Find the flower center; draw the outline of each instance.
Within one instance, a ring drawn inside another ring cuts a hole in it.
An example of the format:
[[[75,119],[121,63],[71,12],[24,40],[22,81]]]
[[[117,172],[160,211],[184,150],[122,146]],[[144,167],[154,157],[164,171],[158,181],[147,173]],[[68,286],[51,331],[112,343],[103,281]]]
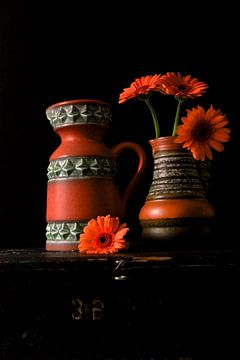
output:
[[[178,87],[179,90],[183,92],[187,90],[187,85],[184,84],[180,84]]]
[[[106,242],[107,241],[105,237],[103,236],[102,235],[99,239],[99,242],[102,244]]]
[[[201,121],[197,124],[198,125],[194,127],[192,131],[192,137],[196,140],[194,141],[205,142],[212,136],[212,128],[208,122],[206,121]]]
[[[96,245],[101,248],[106,248],[111,246],[113,238],[113,234],[111,233],[105,233],[101,232],[103,233],[99,233],[95,240],[96,241]]]

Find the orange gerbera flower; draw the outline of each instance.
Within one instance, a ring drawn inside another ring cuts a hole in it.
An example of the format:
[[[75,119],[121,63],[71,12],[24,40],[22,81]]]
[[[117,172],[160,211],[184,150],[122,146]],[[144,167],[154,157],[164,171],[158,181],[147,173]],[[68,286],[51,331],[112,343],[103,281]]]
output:
[[[99,216],[95,219],[90,220],[86,226],[84,227],[83,232],[80,236],[80,241],[78,246],[79,252],[83,253],[92,254],[106,254],[118,252],[119,249],[123,249],[127,246],[124,237],[129,229],[124,222],[120,226],[118,217],[114,218],[108,215],[106,216]]]
[[[177,74],[173,72],[169,72],[161,77],[161,81],[160,85],[158,89],[161,92],[166,95],[173,95],[177,98],[183,100],[189,98],[193,98],[201,96],[205,92],[208,87],[206,83],[200,81],[199,82],[197,78],[193,78],[189,75],[185,76],[181,76],[179,72]]]
[[[130,84],[130,87],[123,89],[123,91],[119,96],[119,103],[122,103],[132,98],[134,98],[143,95],[148,95],[151,91],[156,90],[158,86],[159,87],[160,83],[161,75],[156,74],[154,75],[150,75],[144,76],[140,78],[135,79],[135,81]]]
[[[229,134],[231,130],[225,127],[228,123],[228,121],[225,116],[221,112],[220,110],[215,110],[212,105],[206,112],[201,106],[197,106],[191,110],[187,110],[187,116],[182,118],[183,124],[178,126],[177,131],[177,137],[175,141],[177,143],[183,143],[183,147],[186,148],[192,152],[193,156],[196,160],[205,160],[206,157],[211,160],[212,158],[212,148],[220,152],[224,150],[223,142],[228,142],[230,137]]]

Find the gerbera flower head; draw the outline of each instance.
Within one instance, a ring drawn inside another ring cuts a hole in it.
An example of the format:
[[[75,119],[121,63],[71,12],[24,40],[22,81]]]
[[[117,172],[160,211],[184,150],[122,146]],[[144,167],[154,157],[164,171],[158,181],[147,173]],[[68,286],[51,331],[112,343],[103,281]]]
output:
[[[119,99],[119,103],[122,103],[132,98],[137,98],[137,99],[145,102],[149,109],[151,113],[154,125],[155,131],[155,136],[156,138],[160,136],[160,132],[158,119],[156,113],[151,104],[149,99],[151,92],[156,90],[159,88],[161,81],[161,75],[157,74],[153,75],[149,75],[138,78],[130,84],[130,87],[124,89],[122,93],[120,94]]]
[[[80,234],[80,239],[78,247],[80,253],[93,254],[109,254],[118,252],[118,250],[126,248],[126,241],[124,238],[129,229],[126,227],[126,223],[120,224],[118,217],[112,217],[109,215],[105,216],[99,216],[95,219],[90,220],[83,230],[83,234]]]
[[[146,97],[150,92],[155,90],[159,87],[160,83],[161,75],[156,74],[154,75],[150,75],[144,76],[140,78],[136,78],[130,85],[130,87],[126,88],[124,88],[122,93],[120,94],[119,99],[119,103],[122,103],[132,98],[136,98],[136,97],[141,100],[141,99]]]
[[[225,127],[228,123],[226,116],[222,114],[220,110],[215,110],[212,105],[206,112],[202,106],[198,106],[191,110],[187,110],[187,116],[181,119],[183,124],[178,126],[177,131],[176,143],[182,143],[184,148],[186,148],[192,152],[193,156],[196,160],[205,160],[206,157],[211,160],[213,156],[212,153],[212,148],[220,152],[224,150],[224,147],[222,143],[229,141],[230,137],[230,129]]]
[[[172,136],[176,136],[176,130],[179,122],[182,103],[186,100],[201,96],[209,86],[204,82],[200,81],[196,78],[192,78],[191,75],[183,76],[180,73],[168,72],[163,75],[158,74],[145,76],[135,79],[130,85],[130,87],[123,89],[123,92],[119,96],[119,103],[122,103],[132,98],[137,98],[137,99],[145,102],[151,113],[155,130],[155,138],[160,137],[160,128],[157,115],[150,101],[150,96],[153,91],[161,93],[165,95],[173,95],[178,101],[172,132]]]
[[[177,73],[172,72],[168,72],[161,77],[161,82],[158,90],[162,93],[166,95],[172,95],[176,98],[182,100],[189,98],[193,99],[193,98],[201,96],[206,90],[209,86],[204,82],[200,81],[196,78],[192,78],[190,75],[182,76],[179,72]]]

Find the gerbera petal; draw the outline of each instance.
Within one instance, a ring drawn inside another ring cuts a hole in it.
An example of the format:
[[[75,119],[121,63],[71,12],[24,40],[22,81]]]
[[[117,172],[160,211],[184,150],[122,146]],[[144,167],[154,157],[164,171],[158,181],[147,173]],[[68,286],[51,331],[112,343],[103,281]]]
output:
[[[125,236],[129,229],[128,228],[124,228],[120,230],[115,234],[114,240],[117,241],[121,239]]]
[[[188,148],[189,149],[192,145],[194,140],[192,139],[190,139],[184,143],[183,146],[184,148]]]
[[[93,219],[93,221],[91,221],[90,226],[91,227],[94,232],[95,230],[95,233],[98,233],[101,229],[100,225],[98,224],[97,220]]]
[[[200,144],[199,147],[199,157],[201,161],[204,161],[206,157],[205,148],[205,144],[203,143],[204,144]]]
[[[88,222],[88,224],[84,227],[83,231],[89,236],[94,236],[98,233],[99,229],[99,227],[96,220],[94,219],[92,219],[92,220]]]
[[[117,230],[119,231],[124,228],[125,228],[127,224],[126,223],[122,223],[118,228]]]
[[[211,124],[212,125],[217,124],[217,123],[222,121],[225,120],[223,115],[219,114],[218,115],[214,109],[213,110],[213,111],[211,115],[211,116],[206,117]]]
[[[105,217],[103,216],[98,216],[97,218],[97,222],[100,228],[100,229],[104,231],[105,225]]]
[[[214,109],[212,105],[211,105],[207,111],[206,110],[205,116],[207,120],[208,118],[208,121],[212,119],[214,117],[220,115],[222,116],[221,111],[219,110]]]
[[[220,122],[219,122],[214,125],[214,128],[219,128],[223,127],[228,124],[228,120],[224,120]]]
[[[117,218],[110,217],[110,215],[109,215],[105,217],[105,231],[110,232],[115,232],[117,230],[119,223],[119,219]]]
[[[88,250],[88,247],[84,245],[80,244],[79,243],[78,248],[80,252],[84,252]]]
[[[115,248],[120,249],[124,249],[126,246],[125,240],[124,242],[117,241],[119,242],[115,243]]]
[[[204,145],[205,153],[209,160],[212,160],[213,154],[212,156],[212,151],[210,147],[206,142]]]
[[[221,143],[221,142],[214,139],[209,139],[208,143],[211,147],[220,152],[222,152],[224,150],[224,146]]]
[[[182,135],[178,135],[175,139],[174,142],[180,144],[184,142],[184,140],[182,140]]]
[[[229,134],[222,132],[216,131],[213,135],[213,139],[223,142],[228,142],[230,138]]]
[[[134,92],[133,93],[132,89],[128,88],[130,89],[125,89],[123,93],[121,93],[119,97],[119,102],[118,100],[119,104],[120,104],[130,99],[135,97],[136,96]]]
[[[84,252],[87,254],[98,254],[99,253],[98,250],[93,249],[89,249]]]
[[[109,222],[110,224],[110,215],[106,215],[108,216],[103,217],[103,221],[104,225],[103,226],[103,230],[106,232],[111,232]]]
[[[191,129],[187,130],[189,129],[182,128],[180,129],[178,129],[177,132],[177,136],[176,140],[178,139],[182,140],[179,142],[184,142],[190,139],[191,137]],[[180,141],[175,141],[178,142]]]
[[[112,225],[111,223],[112,228],[112,232],[114,233],[118,230],[119,224],[119,218],[117,217],[111,219]]]
[[[190,148],[191,151],[193,155],[196,160],[200,160],[200,150],[198,142],[193,142],[193,143]]]
[[[230,134],[231,133],[231,129],[227,128],[223,127],[225,128],[217,128],[216,131],[219,132],[223,132],[227,134]]]

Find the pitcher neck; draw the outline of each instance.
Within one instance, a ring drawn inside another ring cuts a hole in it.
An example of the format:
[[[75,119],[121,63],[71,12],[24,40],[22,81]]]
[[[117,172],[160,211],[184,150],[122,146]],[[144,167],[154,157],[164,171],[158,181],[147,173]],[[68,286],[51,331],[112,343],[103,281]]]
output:
[[[109,127],[105,125],[91,124],[76,124],[74,125],[66,125],[55,129],[55,132],[61,137],[62,141],[67,141],[76,139],[79,141],[102,141],[103,138],[108,128]]]

